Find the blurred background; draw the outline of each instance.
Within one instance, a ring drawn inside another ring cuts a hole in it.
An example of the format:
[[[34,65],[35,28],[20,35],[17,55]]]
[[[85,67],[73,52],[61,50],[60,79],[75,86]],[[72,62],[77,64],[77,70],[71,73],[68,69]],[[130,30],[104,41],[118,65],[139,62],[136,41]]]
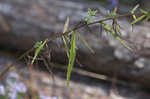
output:
[[[93,10],[97,10],[98,12],[94,18],[94,21],[103,19],[107,17],[108,10],[113,11],[114,8],[118,7],[117,14],[129,14],[132,9],[134,8],[138,3],[143,10],[149,11],[150,0],[29,0],[31,1],[23,0],[0,0],[0,82],[0,99],[150,99],[150,60],[150,42],[150,22],[138,23],[131,26],[132,17],[125,17],[117,19],[117,21],[120,26],[122,36],[128,45],[135,49],[131,51],[124,47],[110,35],[99,25],[94,25],[85,27],[79,30],[78,31],[89,44],[95,53],[91,53],[89,49],[85,46],[81,40],[77,39],[77,53],[75,65],[71,76],[70,89],[67,89],[66,84],[66,72],[68,60],[65,52],[65,48],[62,39],[58,38],[49,43],[41,53],[33,66],[28,65],[33,58],[33,52],[25,56],[21,60],[16,62],[16,59],[26,51],[32,47],[38,41],[53,37],[55,35],[63,32],[64,25],[68,16],[70,20],[68,30],[69,30],[76,26],[85,24],[85,18],[88,17],[87,11],[89,7]],[[6,70],[7,67],[13,63],[13,68]],[[105,22],[111,26],[112,20]]]

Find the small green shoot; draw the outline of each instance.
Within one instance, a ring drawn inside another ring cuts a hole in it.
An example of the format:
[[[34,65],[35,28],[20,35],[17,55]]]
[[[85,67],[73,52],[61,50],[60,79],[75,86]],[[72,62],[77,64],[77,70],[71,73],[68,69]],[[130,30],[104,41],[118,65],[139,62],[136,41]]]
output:
[[[92,10],[89,8],[88,7],[88,12],[87,12],[89,16],[95,16],[98,11],[96,10]]]
[[[93,22],[94,18],[94,17],[97,13],[99,11],[95,10],[91,10],[89,7],[87,13],[88,15],[89,16],[85,18],[85,20],[88,24],[89,23]]]
[[[44,47],[44,46],[47,42],[47,40],[43,41],[45,42],[42,41],[38,42],[34,45],[35,51],[34,56],[31,62],[32,65],[35,61],[40,52]]]
[[[117,8],[114,8],[114,10],[112,12],[108,10],[106,15],[112,18],[115,18],[117,14]]]

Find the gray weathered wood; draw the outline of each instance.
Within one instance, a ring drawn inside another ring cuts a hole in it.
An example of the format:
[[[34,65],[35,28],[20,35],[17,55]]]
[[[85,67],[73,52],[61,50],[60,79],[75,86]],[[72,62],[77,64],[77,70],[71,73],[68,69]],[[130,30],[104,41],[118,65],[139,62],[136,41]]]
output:
[[[26,50],[34,45],[35,42],[48,38],[52,37],[56,33],[62,32],[64,22],[67,16],[70,16],[70,28],[81,21],[86,15],[85,10],[90,7],[100,9],[102,16],[106,11],[96,3],[92,3],[88,6],[88,2],[75,2],[64,0],[65,1],[59,0],[29,0],[31,1],[23,0],[1,0],[0,3],[0,44],[8,47],[22,50]],[[92,32],[87,31],[87,28],[80,30],[82,34],[95,51],[95,54],[91,54],[89,50],[78,40],[78,53],[77,58],[83,66],[82,68],[90,70],[99,73],[110,74],[108,75],[113,76],[117,72],[120,78],[129,80],[136,81],[145,85],[149,85],[150,81],[150,75],[149,77],[150,72],[149,53],[149,34],[150,29],[149,28],[149,24],[141,26],[135,26],[133,34],[131,31],[131,25],[127,21],[123,20],[118,20],[122,27],[122,32],[124,37],[130,39],[134,43],[140,45],[139,50],[143,44],[144,46],[144,51],[139,51],[143,56],[134,55],[125,48],[123,47],[116,41],[113,38],[106,35],[107,39],[101,39],[99,31],[92,26]],[[59,38],[50,45],[51,50],[53,48],[52,53],[53,61],[63,63],[67,60],[64,57],[65,52],[62,46],[62,41]]]

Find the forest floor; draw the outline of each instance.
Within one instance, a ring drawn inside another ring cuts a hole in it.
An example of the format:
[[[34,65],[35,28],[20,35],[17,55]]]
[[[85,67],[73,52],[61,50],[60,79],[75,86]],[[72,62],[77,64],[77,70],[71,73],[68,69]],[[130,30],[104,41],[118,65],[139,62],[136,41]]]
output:
[[[10,78],[13,77],[17,80],[12,84],[13,86],[13,89],[22,89],[23,87],[18,85],[21,83],[25,84],[24,89],[28,89],[29,91],[30,87],[28,86],[32,86],[32,90],[35,90],[38,94],[40,97],[40,99],[150,99],[150,94],[148,90],[139,88],[133,84],[126,84],[110,81],[109,81],[106,79],[99,79],[93,78],[75,73],[72,73],[70,85],[70,86],[69,90],[66,86],[66,71],[60,70],[55,70],[51,73],[53,73],[53,75],[48,72],[49,71],[41,70],[37,70],[33,69],[31,75],[30,69],[29,71],[27,67],[24,67],[25,65],[21,63],[17,63],[16,62],[15,67],[19,69],[19,72],[13,69],[11,69],[5,77],[4,76],[3,82],[1,82],[0,86],[4,86],[7,90],[8,85],[12,82]],[[14,59],[9,57],[8,58],[8,53],[4,58],[4,53],[3,56],[0,57],[0,66],[1,68],[5,66],[6,67],[9,63],[14,62]],[[30,77],[32,74],[32,79],[30,79]],[[15,86],[14,84],[18,83]],[[30,92],[25,92],[28,93]],[[23,65],[23,69],[22,67]]]

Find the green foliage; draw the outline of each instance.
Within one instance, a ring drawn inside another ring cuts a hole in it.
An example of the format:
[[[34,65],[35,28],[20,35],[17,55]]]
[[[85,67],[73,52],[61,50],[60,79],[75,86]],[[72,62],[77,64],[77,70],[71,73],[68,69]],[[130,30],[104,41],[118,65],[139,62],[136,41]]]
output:
[[[109,11],[109,9],[106,14],[108,17],[115,18],[117,15],[117,13],[116,13],[118,9],[116,8],[115,7],[113,11]]]
[[[140,13],[141,12],[146,15],[147,13],[148,15],[148,12],[142,9],[140,9]]]
[[[120,36],[120,35],[117,34],[114,29],[113,29],[108,25],[103,22],[101,22],[101,24],[113,37],[117,40],[125,47],[130,50],[132,50]],[[117,31],[121,30],[120,29],[117,25],[116,29],[119,29]]]
[[[116,34],[115,36],[115,31],[108,25],[103,22],[99,23],[108,31],[112,34],[110,35],[113,35],[115,38]]]
[[[148,21],[150,19],[150,12],[145,11],[146,10],[140,9],[140,12],[143,14],[140,17],[136,18],[136,15],[134,14],[137,9],[139,7],[139,5],[137,5],[133,8],[133,10],[131,11],[131,14],[133,14],[132,16],[133,16],[133,18],[134,20],[131,23],[132,25],[135,24],[140,21],[143,20],[143,22]],[[145,19],[144,18],[145,18]],[[143,19],[144,19],[144,20]]]
[[[85,20],[88,24],[89,23],[93,22],[94,18],[94,17],[97,13],[99,11],[95,10],[91,10],[89,7],[87,13],[88,15],[89,16],[85,18]]]
[[[25,95],[24,93],[18,93],[17,95],[17,99],[23,99]]]
[[[117,22],[113,22],[113,28],[115,32],[115,33],[121,37],[122,35],[120,30],[120,26]]]
[[[72,35],[71,42],[71,47],[69,53],[69,61],[67,71],[67,86],[69,87],[70,80],[71,74],[72,69],[75,61],[76,53],[76,32],[74,31]]]
[[[93,53],[94,53],[94,51],[83,37],[78,33],[76,31],[83,27],[95,24],[99,24],[107,31],[117,40],[125,47],[130,50],[132,50],[122,38],[121,32],[120,30],[120,26],[117,22],[116,19],[121,17],[125,16],[125,17],[130,15],[131,16],[132,16],[134,20],[131,24],[134,24],[144,19],[144,21],[146,21],[150,19],[150,13],[142,9],[140,9],[140,14],[143,14],[140,17],[136,18],[136,13],[134,12],[138,9],[139,5],[136,5],[131,12],[131,14],[127,15],[117,15],[117,8],[113,9],[115,10],[111,12],[109,10],[107,13],[108,18],[102,19],[104,20],[94,21],[94,18],[98,11],[96,10],[92,10],[89,8],[87,12],[88,16],[88,17],[85,18],[85,21],[88,23],[76,27],[72,29],[67,32],[67,30],[69,26],[69,19],[68,17],[65,23],[64,28],[64,29],[62,34],[56,35],[56,38],[53,39],[56,39],[58,37],[62,37],[66,51],[67,56],[69,60],[68,62],[67,73],[67,78],[66,83],[67,81],[67,86],[69,86],[71,74],[75,61],[76,55],[76,40],[78,36],[79,38],[89,50]],[[31,62],[32,65],[35,61],[41,50],[43,49],[47,42],[51,41],[51,39],[47,39],[44,41],[37,42],[34,46],[35,50],[34,56]],[[107,21],[108,20],[112,20],[112,26],[110,26],[103,21]],[[70,38],[71,36],[71,40]]]
[[[43,41],[40,41],[35,43],[34,48],[37,49],[41,44],[42,46]]]
[[[84,38],[85,37],[83,37],[78,33],[74,31],[72,31],[67,34],[69,35],[62,36],[63,41],[65,46],[67,56],[68,56],[69,61],[67,71],[67,81],[66,79],[68,88],[69,86],[70,80],[72,69],[74,65],[76,54],[76,37],[78,36],[83,43],[84,43],[87,48],[89,48],[92,53],[94,53],[94,51],[89,45]],[[68,17],[65,23],[63,33],[65,33],[66,32],[68,27],[69,27],[69,19]],[[93,11],[90,9],[88,9],[88,15],[93,16],[97,13],[97,11]],[[67,41],[69,41],[71,47],[70,48],[69,50],[68,43]],[[71,34],[72,36],[71,41],[68,36],[70,36]]]
[[[62,38],[64,43],[67,55],[68,58],[69,56],[69,49],[67,43],[67,42],[64,36]]]
[[[130,23],[133,24],[134,24],[142,20],[146,15],[143,15],[139,17],[132,22]]]
[[[112,12],[108,10],[106,15],[112,18],[113,18],[117,15],[115,11],[112,11]]]
[[[88,12],[87,12],[89,16],[95,16],[98,11],[96,10],[92,10],[89,8],[88,7]]]
[[[69,61],[67,71],[67,81],[66,79],[67,83],[67,87],[69,87],[70,80],[72,69],[74,65],[76,54],[76,37],[78,36],[83,43],[84,43],[87,48],[89,48],[92,53],[94,53],[94,51],[89,45],[84,38],[85,37],[83,37],[78,33],[74,31],[72,31],[67,34],[69,35],[62,36],[63,41],[65,46],[67,56],[68,56]],[[68,17],[65,23],[64,28],[63,34],[64,33],[66,32],[68,27],[69,27],[69,19]],[[93,16],[97,13],[97,11],[93,11],[90,9],[88,9],[88,15]],[[69,50],[68,43],[67,41],[69,41],[71,47],[70,48]],[[71,41],[68,36],[70,36],[71,34],[72,36]]]
[[[44,47],[44,46],[47,42],[47,40],[43,41],[45,42],[42,41],[38,42],[34,45],[35,51],[34,56],[31,62],[32,65],[35,61],[35,60],[40,52]]]
[[[142,9],[140,9],[141,14],[142,13],[147,17],[142,21],[144,22],[149,20],[150,18],[150,12],[148,12]]]

